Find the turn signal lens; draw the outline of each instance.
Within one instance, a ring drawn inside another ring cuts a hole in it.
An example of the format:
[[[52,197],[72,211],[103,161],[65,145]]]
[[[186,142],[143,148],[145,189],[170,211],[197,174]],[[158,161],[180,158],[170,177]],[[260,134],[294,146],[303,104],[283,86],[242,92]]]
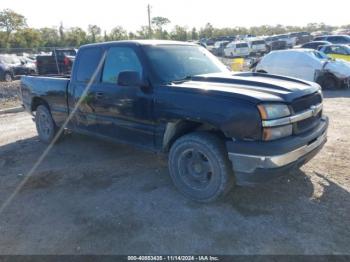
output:
[[[284,126],[275,127],[269,128],[263,128],[263,140],[267,141],[274,140],[292,135],[293,130],[293,126],[291,125],[286,125]]]

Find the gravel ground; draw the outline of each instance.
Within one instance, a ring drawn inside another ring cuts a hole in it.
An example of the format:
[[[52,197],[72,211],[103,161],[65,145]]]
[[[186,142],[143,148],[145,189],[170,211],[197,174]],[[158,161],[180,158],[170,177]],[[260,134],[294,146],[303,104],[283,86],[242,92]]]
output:
[[[8,108],[21,105],[20,104],[20,102],[18,94],[20,84],[20,80],[15,80],[17,81],[7,82],[0,82],[0,110],[6,108]]]
[[[187,199],[177,192],[169,178],[166,162],[159,156],[124,145],[115,145],[75,134],[64,137],[61,142],[54,146],[49,154],[8,206],[0,215],[0,254],[179,254],[349,254],[350,246],[350,135],[350,90],[325,93],[325,112],[330,118],[329,140],[321,152],[298,172],[267,184],[252,188],[237,187],[223,202],[208,204],[197,204]],[[0,115],[0,203],[4,202],[26,175],[46,147],[38,141],[31,115],[24,113]]]

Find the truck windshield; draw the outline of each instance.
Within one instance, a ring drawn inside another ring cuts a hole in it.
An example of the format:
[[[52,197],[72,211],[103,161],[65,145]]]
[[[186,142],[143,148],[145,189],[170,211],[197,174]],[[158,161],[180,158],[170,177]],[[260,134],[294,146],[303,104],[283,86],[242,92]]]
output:
[[[204,48],[199,46],[183,45],[156,45],[154,46],[145,46],[145,52],[150,61],[153,70],[161,81],[167,83],[188,78],[192,76],[211,73],[230,72],[217,58]]]

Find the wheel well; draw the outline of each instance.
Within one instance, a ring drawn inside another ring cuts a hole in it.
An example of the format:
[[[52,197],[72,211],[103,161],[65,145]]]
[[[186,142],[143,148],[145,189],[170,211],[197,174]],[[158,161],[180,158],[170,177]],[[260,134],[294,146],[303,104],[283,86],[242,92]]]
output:
[[[31,108],[32,113],[33,111],[37,111],[36,110],[39,105],[44,105],[49,109],[50,109],[47,103],[44,99],[38,97],[34,97],[32,101]]]
[[[10,74],[10,75],[13,79],[14,76],[12,72],[8,70],[7,70],[3,72],[2,77],[4,79],[5,79],[6,74]]]
[[[319,75],[316,81],[316,83],[320,84],[321,86],[323,82],[327,77],[330,77],[334,79],[339,83],[339,80],[333,73],[329,72],[324,72],[323,74]]]
[[[224,133],[216,127],[210,124],[193,121],[185,120],[181,121],[183,120],[172,123],[168,123],[163,137],[163,150],[165,151],[169,151],[169,150],[172,145],[176,140],[184,135],[197,131],[204,131],[212,133],[224,139],[225,137]]]

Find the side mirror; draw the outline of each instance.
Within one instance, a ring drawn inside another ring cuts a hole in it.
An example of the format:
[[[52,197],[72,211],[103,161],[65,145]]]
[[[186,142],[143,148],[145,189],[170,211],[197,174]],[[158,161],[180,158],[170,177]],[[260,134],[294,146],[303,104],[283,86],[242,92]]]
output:
[[[117,84],[121,86],[137,86],[141,87],[145,85],[145,83],[141,78],[141,76],[139,72],[135,71],[123,71],[119,73],[118,77]]]

